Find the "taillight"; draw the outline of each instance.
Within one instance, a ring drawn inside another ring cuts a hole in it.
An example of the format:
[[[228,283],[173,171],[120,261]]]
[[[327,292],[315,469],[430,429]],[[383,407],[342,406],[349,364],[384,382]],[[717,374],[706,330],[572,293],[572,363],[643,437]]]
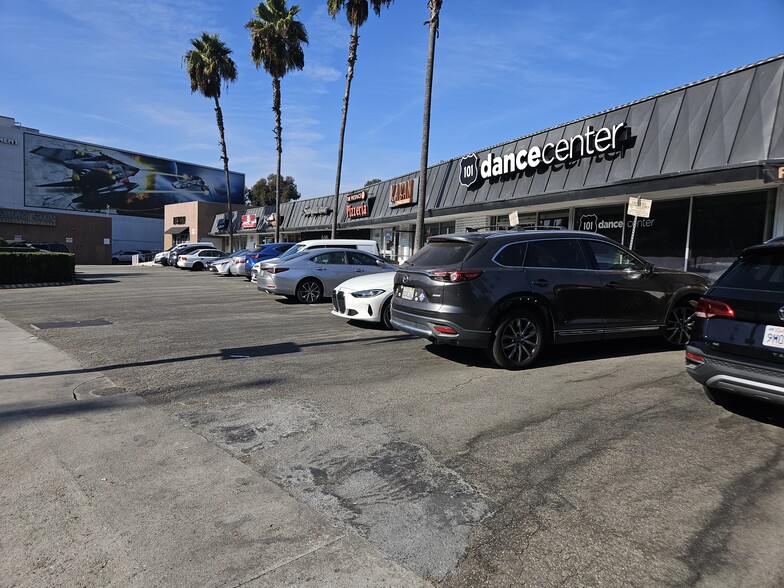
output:
[[[692,352],[686,351],[685,355],[685,359],[686,367],[692,369],[702,366],[706,362],[703,356]]]
[[[271,274],[275,274],[284,272],[288,270],[290,268],[288,268],[272,267],[262,271],[265,271]]]
[[[181,261],[185,261],[187,260],[186,256],[181,256],[180,259]]]
[[[438,325],[436,325],[433,327],[435,331],[442,334],[455,335],[457,334],[457,332],[454,328]]]
[[[477,278],[482,272],[449,271],[433,271],[428,273],[428,277],[436,281],[447,282],[451,283],[468,281]]]
[[[710,318],[715,317],[734,318],[734,311],[729,305],[723,302],[710,299],[704,297],[699,299],[696,310],[696,316],[700,318]]]

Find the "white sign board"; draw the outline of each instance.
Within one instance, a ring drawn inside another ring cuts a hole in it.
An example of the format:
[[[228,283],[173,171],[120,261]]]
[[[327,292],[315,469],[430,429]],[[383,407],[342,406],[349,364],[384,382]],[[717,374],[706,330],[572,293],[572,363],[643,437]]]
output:
[[[645,218],[649,218],[652,204],[652,200],[633,197],[630,197],[628,205],[627,214],[630,216]]]
[[[517,226],[519,223],[519,215],[517,211],[515,211],[509,214],[509,223],[511,227]]]

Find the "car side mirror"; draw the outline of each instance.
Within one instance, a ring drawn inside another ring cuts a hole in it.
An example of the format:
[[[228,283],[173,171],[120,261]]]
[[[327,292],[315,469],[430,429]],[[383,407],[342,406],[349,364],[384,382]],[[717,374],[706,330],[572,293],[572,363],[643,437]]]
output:
[[[645,262],[643,270],[643,274],[648,275],[650,275],[654,270],[654,264],[649,262]]]

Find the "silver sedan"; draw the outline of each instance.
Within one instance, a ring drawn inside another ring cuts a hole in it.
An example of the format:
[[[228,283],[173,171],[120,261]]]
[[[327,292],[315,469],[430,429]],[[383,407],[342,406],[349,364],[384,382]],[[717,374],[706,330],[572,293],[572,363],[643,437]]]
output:
[[[350,278],[369,274],[395,270],[396,268],[381,258],[355,249],[326,248],[315,250],[271,267],[262,268],[257,280],[258,290],[291,298],[307,304],[318,302],[323,296],[330,296],[335,287]]]

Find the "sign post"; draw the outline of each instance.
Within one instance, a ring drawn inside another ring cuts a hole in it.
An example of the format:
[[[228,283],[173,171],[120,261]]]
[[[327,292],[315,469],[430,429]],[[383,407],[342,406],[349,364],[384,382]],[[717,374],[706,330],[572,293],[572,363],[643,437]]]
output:
[[[630,197],[628,203],[627,214],[634,217],[632,229],[628,248],[633,250],[633,245],[637,224],[638,217],[649,218],[652,204],[652,200],[639,197]]]

